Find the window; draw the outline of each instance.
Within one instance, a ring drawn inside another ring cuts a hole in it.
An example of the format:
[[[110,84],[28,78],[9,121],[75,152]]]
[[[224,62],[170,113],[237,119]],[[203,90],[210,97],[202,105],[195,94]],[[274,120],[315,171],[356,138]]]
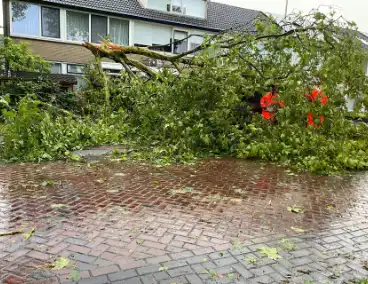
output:
[[[60,63],[53,63],[51,66],[51,73],[54,74],[61,74],[62,72],[62,64]]]
[[[112,42],[116,44],[123,45],[129,45],[129,21],[122,20],[113,18],[110,18],[110,37]]]
[[[147,8],[157,10],[170,12],[171,2],[171,0],[148,0],[147,3]]]
[[[41,13],[42,19],[42,36],[46,37],[55,38],[60,38],[60,10],[55,8],[41,7],[42,15]]]
[[[171,44],[163,45],[153,44],[153,47],[150,49],[153,50],[165,52],[170,52],[171,54],[171,46],[172,46]]]
[[[182,0],[172,0],[172,12],[179,13],[183,13]]]
[[[186,52],[188,48],[188,34],[187,32],[179,31],[175,31],[174,34],[174,50],[173,50],[175,54]]]
[[[68,40],[77,41],[89,41],[89,14],[81,13],[77,12],[67,11],[66,15],[67,21],[67,38]]]
[[[105,39],[107,35],[107,17],[102,16],[92,15],[91,18],[91,42],[96,43],[98,43]]]
[[[77,74],[83,74],[84,72],[84,66],[82,65],[72,64],[68,64],[67,67],[67,71],[68,73]]]
[[[23,35],[40,36],[40,19],[39,15],[40,11],[40,7],[36,5],[19,2],[12,2],[12,33],[15,34]]]

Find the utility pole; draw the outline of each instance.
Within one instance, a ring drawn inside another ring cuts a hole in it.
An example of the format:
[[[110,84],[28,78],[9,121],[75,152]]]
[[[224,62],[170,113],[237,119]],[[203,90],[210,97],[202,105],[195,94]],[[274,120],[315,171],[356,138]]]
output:
[[[288,11],[288,6],[289,0],[286,0],[285,13],[285,19],[287,17]]]

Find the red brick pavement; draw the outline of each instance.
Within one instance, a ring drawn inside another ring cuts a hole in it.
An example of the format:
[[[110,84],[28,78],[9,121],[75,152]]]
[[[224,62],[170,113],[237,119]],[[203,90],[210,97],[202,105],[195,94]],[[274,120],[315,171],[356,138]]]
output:
[[[26,233],[35,227],[35,233],[28,241],[21,235],[0,238],[0,279],[5,283],[23,283],[37,281],[47,281],[53,283],[69,281],[70,269],[49,272],[44,264],[52,263],[60,256],[69,257],[80,272],[82,278],[95,277],[128,269],[230,249],[236,239],[251,242],[295,234],[291,227],[301,228],[316,233],[346,224],[367,220],[368,212],[368,175],[360,174],[343,177],[318,177],[306,174],[297,174],[273,165],[228,159],[204,161],[194,166],[175,166],[160,168],[145,165],[111,162],[86,164],[54,163],[35,165],[12,165],[0,166],[0,231],[9,231],[23,229]],[[302,205],[304,213],[296,214],[288,211],[287,206]],[[45,181],[53,181],[47,186]]]

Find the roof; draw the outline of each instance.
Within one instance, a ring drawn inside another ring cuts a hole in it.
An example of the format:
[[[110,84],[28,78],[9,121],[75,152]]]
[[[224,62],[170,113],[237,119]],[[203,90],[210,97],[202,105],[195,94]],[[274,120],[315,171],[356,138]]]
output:
[[[208,10],[207,19],[198,18],[159,11],[142,7],[138,0],[39,0],[38,2],[44,3],[46,2],[56,4],[62,6],[66,6],[78,8],[82,8],[116,14],[124,16],[143,19],[168,24],[176,24],[188,26],[206,30],[217,31],[225,30],[236,27],[248,28],[252,28],[254,20],[261,14],[261,12],[220,3],[208,1]]]
[[[364,48],[368,48],[368,34],[362,32],[358,32],[358,38],[362,41],[363,45]]]

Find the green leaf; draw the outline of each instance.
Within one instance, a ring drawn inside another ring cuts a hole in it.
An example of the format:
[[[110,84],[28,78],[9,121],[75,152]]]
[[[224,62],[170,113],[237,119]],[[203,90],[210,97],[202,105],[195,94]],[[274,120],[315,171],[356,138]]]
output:
[[[291,206],[286,209],[290,212],[300,214],[298,213],[303,213],[303,207],[295,205],[293,206]]]
[[[76,162],[81,161],[82,157],[76,154],[72,154],[70,157],[70,160]]]
[[[159,271],[167,271],[168,269],[168,267],[164,266],[165,267],[161,267],[160,266]]]
[[[79,281],[81,279],[80,272],[77,270],[72,270],[68,277],[70,280],[75,281]]]
[[[292,251],[296,250],[296,246],[295,243],[294,243],[287,239],[282,239],[279,243],[280,247],[285,250],[288,251]]]
[[[227,274],[228,279],[232,280],[233,278],[234,280],[235,276],[233,273],[228,273],[230,274]]]
[[[273,260],[277,260],[278,259],[282,257],[278,254],[278,252],[276,248],[269,248],[263,247],[258,249],[260,253],[264,255]]]
[[[47,181],[43,181],[39,184],[43,187],[52,186],[54,185],[54,182],[51,180],[45,180]]]
[[[249,256],[244,260],[246,261],[253,264],[257,264],[258,260],[255,258],[251,256]]]
[[[70,259],[69,259],[65,257],[60,257],[60,258],[56,260],[53,264],[53,270],[60,270],[66,267],[70,264]]]
[[[32,228],[31,231],[30,231],[27,233],[23,234],[23,235],[25,239],[26,240],[27,240],[34,234],[35,230],[35,228]]]

